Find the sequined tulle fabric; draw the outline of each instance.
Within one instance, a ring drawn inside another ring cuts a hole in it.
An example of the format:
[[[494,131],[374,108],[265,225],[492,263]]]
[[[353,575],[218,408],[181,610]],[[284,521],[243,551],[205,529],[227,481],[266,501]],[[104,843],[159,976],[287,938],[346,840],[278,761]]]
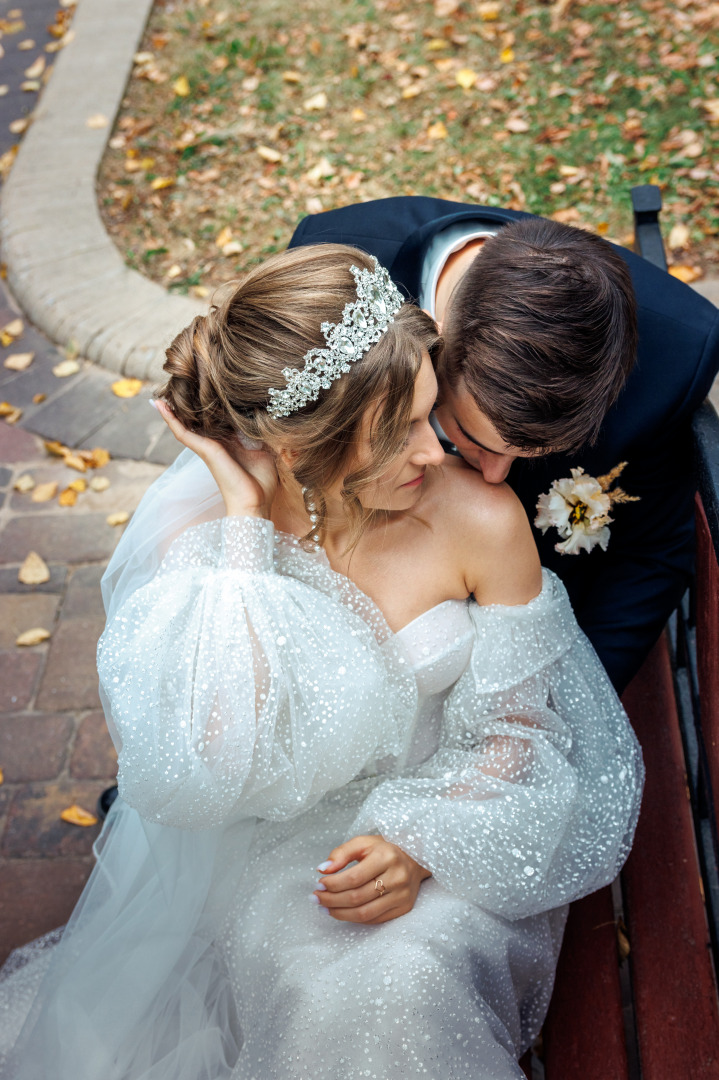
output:
[[[0,1077],[30,1080],[301,1080],[406,1077],[465,1080],[522,1078],[516,1059],[537,1034],[547,1007],[568,902],[612,880],[630,850],[644,775],[638,746],[600,663],[579,630],[560,581],[545,571],[541,595],[523,607],[478,607],[474,602],[446,601],[392,636],[376,607],[316,554],[257,519],[224,519],[192,527],[173,544],[157,574],[128,598],[109,621],[98,652],[105,707],[120,751],[120,799],[102,833],[96,870],[58,946],[26,951],[0,984],[5,1061]],[[431,870],[411,913],[377,927],[338,922],[308,900],[318,877],[315,868],[339,842],[377,831]]]

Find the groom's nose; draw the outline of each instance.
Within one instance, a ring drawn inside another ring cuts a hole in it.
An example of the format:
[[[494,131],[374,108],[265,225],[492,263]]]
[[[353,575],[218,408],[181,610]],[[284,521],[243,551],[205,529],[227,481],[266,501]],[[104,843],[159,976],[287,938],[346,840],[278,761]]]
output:
[[[506,480],[515,459],[514,455],[496,455],[480,451],[479,454],[479,468],[485,480],[489,483],[498,484]]]

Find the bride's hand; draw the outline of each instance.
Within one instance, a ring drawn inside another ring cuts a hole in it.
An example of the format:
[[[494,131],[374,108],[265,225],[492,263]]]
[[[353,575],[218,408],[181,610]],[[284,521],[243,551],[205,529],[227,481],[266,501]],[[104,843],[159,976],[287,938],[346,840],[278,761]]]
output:
[[[325,888],[313,894],[335,919],[371,925],[379,924],[404,915],[413,908],[422,881],[431,876],[431,872],[421,866],[399,847],[386,841],[381,836],[370,835],[356,837],[334,849],[327,862],[320,865],[325,875],[320,879]],[[353,860],[357,864],[343,870]]]
[[[268,517],[278,482],[277,470],[272,455],[264,450],[246,450],[237,440],[236,449],[231,455],[225,444],[190,431],[179,421],[167,403],[156,398],[155,405],[175,437],[180,443],[194,452],[205,462],[217,484],[224,501],[228,516],[247,516]]]

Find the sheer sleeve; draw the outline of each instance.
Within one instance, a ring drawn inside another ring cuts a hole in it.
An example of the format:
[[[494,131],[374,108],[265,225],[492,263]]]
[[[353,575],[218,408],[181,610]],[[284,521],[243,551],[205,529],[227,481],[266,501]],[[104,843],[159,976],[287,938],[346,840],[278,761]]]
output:
[[[620,703],[592,647],[577,626],[563,585],[546,570],[541,594],[526,606],[471,606],[475,638],[470,664],[445,703],[441,744],[436,754],[406,778],[385,781],[370,795],[353,827],[357,833],[376,831],[405,850],[453,893],[512,920],[567,903],[612,881],[629,852],[638,815],[643,779],[641,752]]]
[[[265,520],[237,517],[191,527],[173,543],[154,579],[135,591],[110,620],[98,648],[98,664],[102,694],[119,753],[120,795],[148,820],[189,829],[207,828],[249,816],[285,818],[312,806],[325,792],[345,785],[370,760],[396,754],[414,705],[407,678],[400,675],[371,627],[352,607],[275,567],[273,525]],[[296,546],[295,559],[312,559]]]

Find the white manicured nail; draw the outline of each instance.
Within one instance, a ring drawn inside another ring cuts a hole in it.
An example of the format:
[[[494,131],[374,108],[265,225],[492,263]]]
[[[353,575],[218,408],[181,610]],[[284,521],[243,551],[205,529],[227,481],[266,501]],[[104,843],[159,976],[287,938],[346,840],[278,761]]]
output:
[[[320,903],[319,899],[314,892],[309,896],[310,903],[316,904]]]
[[[326,887],[323,883],[319,882],[316,887],[317,892],[318,891],[327,891]]]
[[[157,410],[158,406],[156,400],[151,398],[150,400],[149,398],[149,403],[153,408]]]
[[[328,860],[321,863],[316,869],[320,872],[326,872],[333,864],[331,860]]]

